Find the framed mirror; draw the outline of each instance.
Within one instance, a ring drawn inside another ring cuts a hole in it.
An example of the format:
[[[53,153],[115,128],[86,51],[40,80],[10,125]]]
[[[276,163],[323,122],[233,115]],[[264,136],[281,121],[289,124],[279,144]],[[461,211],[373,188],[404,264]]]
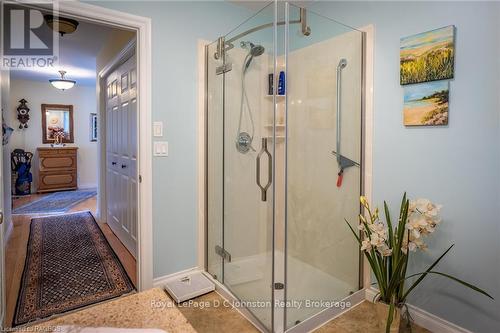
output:
[[[61,143],[74,143],[73,124],[73,105],[46,104],[42,104],[41,110],[42,114],[42,143],[53,143],[56,141],[56,137],[61,137]]]

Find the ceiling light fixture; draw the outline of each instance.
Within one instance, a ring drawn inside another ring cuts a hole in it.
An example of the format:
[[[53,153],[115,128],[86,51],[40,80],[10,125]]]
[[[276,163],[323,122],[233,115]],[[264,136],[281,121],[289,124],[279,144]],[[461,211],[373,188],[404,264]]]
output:
[[[75,32],[79,24],[79,22],[73,19],[55,16],[53,15],[44,15],[44,18],[47,24],[51,29],[56,31],[62,36]]]
[[[76,83],[76,81],[72,80],[65,79],[65,77],[66,71],[60,70],[59,72],[61,76],[61,78],[57,79],[50,79],[49,82],[56,88],[64,91],[65,90],[72,88]]]

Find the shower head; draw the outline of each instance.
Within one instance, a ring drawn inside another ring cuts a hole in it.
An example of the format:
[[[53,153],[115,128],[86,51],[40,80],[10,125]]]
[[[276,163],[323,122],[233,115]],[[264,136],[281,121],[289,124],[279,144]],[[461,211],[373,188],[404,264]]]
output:
[[[240,44],[242,48],[248,49],[249,51],[245,59],[244,71],[246,72],[246,71],[250,65],[254,57],[257,57],[261,55],[265,52],[265,48],[264,47],[260,45],[256,45],[249,41],[242,41]]]
[[[250,50],[250,54],[254,57],[257,57],[263,54],[265,50],[265,48],[263,46],[259,45],[253,45],[253,43]]]

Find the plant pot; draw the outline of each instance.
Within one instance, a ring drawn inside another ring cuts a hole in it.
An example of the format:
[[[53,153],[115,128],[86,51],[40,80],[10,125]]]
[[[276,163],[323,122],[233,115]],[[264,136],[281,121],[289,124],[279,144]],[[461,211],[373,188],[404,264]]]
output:
[[[381,302],[376,302],[375,305],[379,331],[382,332],[386,332],[386,328],[389,312],[389,305],[385,303]],[[401,307],[395,307],[393,315],[393,320],[390,327],[390,333],[399,333],[400,324],[401,312]]]

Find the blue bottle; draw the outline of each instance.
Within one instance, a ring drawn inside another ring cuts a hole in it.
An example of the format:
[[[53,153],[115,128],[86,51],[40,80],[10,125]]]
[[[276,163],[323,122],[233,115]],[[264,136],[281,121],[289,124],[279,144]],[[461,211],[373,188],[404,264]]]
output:
[[[280,71],[279,75],[278,90],[278,95],[285,95],[285,84],[286,86],[285,79],[285,73],[284,71]]]

